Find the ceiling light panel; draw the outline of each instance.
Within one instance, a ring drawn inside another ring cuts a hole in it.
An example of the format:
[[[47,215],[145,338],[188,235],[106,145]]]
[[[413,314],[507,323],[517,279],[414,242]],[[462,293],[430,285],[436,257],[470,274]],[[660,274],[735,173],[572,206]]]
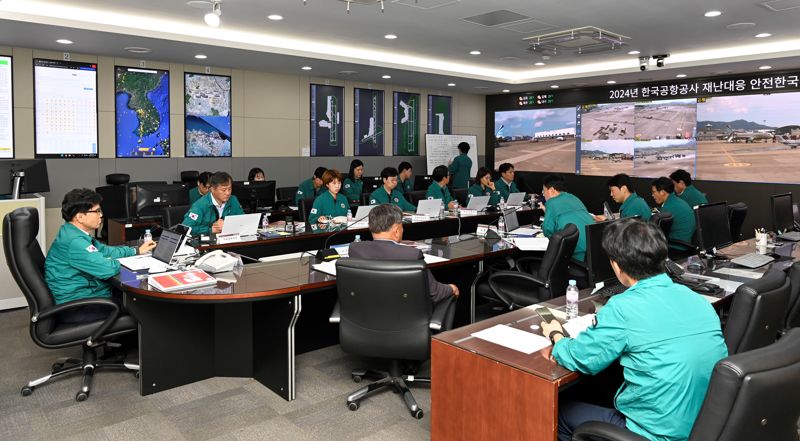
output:
[[[460,0],[392,0],[392,3],[400,5],[408,6],[420,9],[427,10],[434,9],[442,7],[456,4],[460,2]]]
[[[531,19],[531,17],[507,10],[497,10],[490,12],[461,19],[463,20],[472,23],[488,27],[500,26]]]
[[[517,22],[501,27],[504,29],[523,34],[533,34],[548,31],[555,28],[555,26],[535,19],[531,19]]]
[[[774,0],[760,3],[765,7],[773,11],[778,12],[784,11],[797,8],[800,8],[800,0]]]

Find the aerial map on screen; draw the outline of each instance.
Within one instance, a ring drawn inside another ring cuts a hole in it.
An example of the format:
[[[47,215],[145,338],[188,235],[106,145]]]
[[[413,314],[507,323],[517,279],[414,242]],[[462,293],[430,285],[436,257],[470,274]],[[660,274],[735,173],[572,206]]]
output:
[[[187,157],[231,157],[231,77],[227,76],[192,74],[186,73],[185,78],[185,141]]]
[[[116,67],[115,75],[116,127],[116,157],[170,157],[169,86],[169,72],[163,70]]]

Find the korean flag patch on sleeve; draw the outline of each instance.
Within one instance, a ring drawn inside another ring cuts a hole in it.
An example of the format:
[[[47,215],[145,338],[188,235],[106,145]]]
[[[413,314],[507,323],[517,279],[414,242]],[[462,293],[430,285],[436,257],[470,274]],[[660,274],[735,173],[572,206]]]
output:
[[[317,209],[316,208],[312,208],[310,213],[312,214],[316,214],[317,213]]]
[[[86,249],[86,251],[91,253],[92,252],[98,252],[98,249],[92,244],[90,244]]]
[[[198,215],[198,214],[190,212],[189,214],[189,218],[195,221],[197,221],[199,216]]]

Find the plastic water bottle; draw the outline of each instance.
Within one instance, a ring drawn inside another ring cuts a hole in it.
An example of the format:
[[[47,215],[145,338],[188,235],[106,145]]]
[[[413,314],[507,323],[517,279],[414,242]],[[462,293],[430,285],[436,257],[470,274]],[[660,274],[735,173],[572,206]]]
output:
[[[264,213],[262,217],[262,230],[265,231],[269,228],[269,213]]]
[[[454,200],[454,204],[453,211],[456,217],[459,217],[460,215],[460,209],[459,204],[458,202]]]
[[[143,238],[143,242],[145,243],[149,242],[153,240],[152,236],[151,231],[150,229],[146,229]]]
[[[501,233],[505,233],[506,228],[505,225],[504,216],[501,214],[498,220],[498,232]]]
[[[501,210],[505,210],[506,206],[505,199],[501,197],[499,204],[500,211]]]
[[[352,212],[348,207],[347,214],[347,222],[348,224],[352,222],[353,220],[353,216]]]
[[[361,238],[360,235],[355,235],[354,242],[361,242]]]
[[[569,280],[569,284],[566,290],[566,311],[568,319],[572,319],[578,316],[579,291],[576,284],[576,280]]]

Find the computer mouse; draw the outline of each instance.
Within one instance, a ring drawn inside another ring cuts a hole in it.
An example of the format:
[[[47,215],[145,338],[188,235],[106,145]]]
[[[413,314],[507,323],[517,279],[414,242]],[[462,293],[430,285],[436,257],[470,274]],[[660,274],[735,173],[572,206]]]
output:
[[[713,285],[707,284],[703,283],[705,284],[699,284],[694,287],[693,288],[694,291],[707,294],[712,294],[716,291],[717,287]]]
[[[697,262],[694,262],[687,265],[687,269],[697,271],[702,271],[705,269],[703,265],[701,263]]]
[[[149,274],[162,273],[167,271],[167,268],[164,266],[153,266],[149,268],[148,271]]]

